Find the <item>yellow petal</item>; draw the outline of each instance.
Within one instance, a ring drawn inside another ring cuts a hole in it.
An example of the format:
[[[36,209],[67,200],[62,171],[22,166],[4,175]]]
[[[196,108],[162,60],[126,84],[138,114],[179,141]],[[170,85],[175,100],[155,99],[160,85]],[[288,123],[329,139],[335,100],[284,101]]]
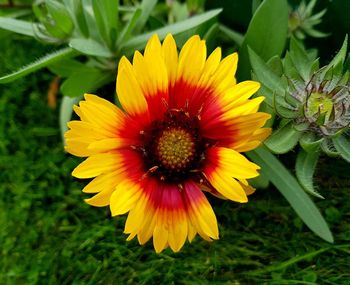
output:
[[[171,34],[168,34],[165,38],[163,42],[162,49],[163,60],[164,60],[168,75],[169,81],[172,85],[173,85],[176,79],[177,74],[178,60],[178,54],[175,40],[174,39]]]
[[[117,79],[117,93],[121,104],[126,111],[128,113],[132,115],[141,114],[146,113],[147,109],[147,103],[138,82],[136,78],[131,64],[126,57],[122,57],[119,63]]]
[[[106,189],[114,189],[118,183],[120,183],[124,177],[121,175],[123,170],[121,169],[119,170],[107,173],[100,175],[95,178],[84,187],[82,191],[85,193],[97,193],[102,191]]]
[[[153,234],[153,244],[156,252],[159,253],[164,249],[165,249],[168,243],[168,228],[167,221],[166,221],[161,217],[162,213],[161,214],[158,210],[157,217],[156,226],[155,226]]]
[[[237,53],[233,53],[222,60],[220,64],[212,78],[212,83],[215,87],[218,93],[220,93],[236,84],[235,74],[237,69],[238,58],[238,54]]]
[[[120,166],[121,161],[119,156],[113,153],[103,153],[101,154],[96,154],[89,157],[83,162],[74,169],[72,173],[73,176],[79,178],[90,178],[95,177],[105,172],[109,172],[121,167]]]
[[[218,47],[213,51],[206,61],[203,71],[203,72],[199,81],[198,85],[206,87],[208,84],[209,86],[209,81],[212,75],[214,74],[218,67],[220,63],[221,59],[221,48]]]
[[[179,59],[177,78],[179,80],[181,79],[188,83],[192,85],[197,83],[202,73],[206,60],[206,46],[204,41],[200,40],[199,36],[195,35],[190,38],[184,45],[180,52]]]
[[[110,199],[110,207],[112,215],[113,216],[120,215],[124,214],[128,212],[134,207],[140,196],[142,191],[139,185],[135,183],[128,180],[126,180],[117,185],[117,186]]]

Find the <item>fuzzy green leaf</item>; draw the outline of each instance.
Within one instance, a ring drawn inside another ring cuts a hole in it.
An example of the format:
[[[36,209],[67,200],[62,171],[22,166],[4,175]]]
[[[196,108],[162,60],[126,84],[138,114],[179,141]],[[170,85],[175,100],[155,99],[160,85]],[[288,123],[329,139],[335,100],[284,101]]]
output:
[[[244,41],[240,50],[240,59],[238,76],[240,80],[244,80],[250,78],[250,74],[251,66],[249,61],[248,46],[256,52],[265,62],[273,56],[281,54],[284,48],[287,37],[288,25],[288,5],[286,0],[265,0],[257,9],[249,25]]]
[[[70,47],[71,47],[79,51],[84,54],[95,56],[106,57],[112,57],[113,55],[108,48],[104,46],[100,43],[92,39],[74,38],[69,42]]]
[[[338,151],[342,158],[348,162],[350,162],[350,141],[343,135],[342,135],[332,139],[332,140],[337,151]]]
[[[334,240],[332,235],[326,222],[315,204],[305,192],[297,181],[278,159],[265,148],[262,147],[254,151],[252,151],[247,154],[251,159],[265,170],[265,172],[269,174],[269,179],[276,187],[286,199],[304,222],[312,231],[326,241],[333,243]]]
[[[297,157],[296,162],[295,171],[296,169],[296,175],[301,185],[303,186],[306,191],[314,196],[323,199],[325,198],[317,192],[314,187],[313,182],[313,177],[315,169],[319,156],[319,152],[315,151],[316,152],[305,152],[304,150],[300,150]]]
[[[316,138],[314,134],[310,133],[304,133],[300,139],[299,142],[301,146],[306,152],[310,152],[310,153],[318,151],[323,140],[324,139],[320,139]]]
[[[49,54],[39,59],[28,65],[23,67],[17,71],[13,73],[0,77],[0,84],[7,83],[13,81],[29,74],[56,62],[61,61],[61,60],[66,58],[70,58],[78,54],[77,52],[70,48],[65,48],[60,50],[59,50]]]
[[[301,135],[301,133],[297,131],[293,128],[291,123],[288,123],[276,131],[265,141],[265,145],[273,152],[278,154],[282,154],[287,152],[291,150],[297,144],[299,139]]]
[[[125,43],[123,45],[123,49],[127,51],[144,48],[145,44],[152,35],[156,33],[161,38],[159,39],[164,39],[166,35],[170,33],[174,35],[187,31],[200,25],[212,19],[218,15],[223,9],[215,9],[199,15],[190,18],[183,21],[172,24],[167,26],[147,33],[134,37]]]

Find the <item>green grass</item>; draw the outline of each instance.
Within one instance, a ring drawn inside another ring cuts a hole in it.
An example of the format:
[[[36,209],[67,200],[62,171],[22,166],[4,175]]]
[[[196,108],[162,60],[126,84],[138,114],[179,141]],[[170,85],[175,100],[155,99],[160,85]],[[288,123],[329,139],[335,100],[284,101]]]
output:
[[[319,167],[316,180],[320,187],[320,191],[327,200],[316,200],[317,204],[325,215],[334,234],[335,244],[331,245],[319,239],[304,226],[278,192],[273,188],[257,191],[246,206],[216,199],[210,199],[218,218],[221,238],[216,242],[208,243],[198,238],[191,244],[187,243],[180,253],[175,254],[168,250],[156,255],[150,243],[140,247],[136,241],[126,242],[126,236],[122,233],[125,218],[111,218],[108,209],[90,207],[82,201],[87,196],[80,191],[86,182],[78,181],[69,175],[80,160],[64,153],[58,127],[58,113],[47,107],[46,96],[48,85],[53,76],[46,70],[10,84],[0,86],[0,242],[0,284],[302,284],[350,284],[350,202],[349,165],[334,159],[323,158]],[[8,37],[0,45],[0,74],[10,71],[44,53],[42,46],[37,43]]]

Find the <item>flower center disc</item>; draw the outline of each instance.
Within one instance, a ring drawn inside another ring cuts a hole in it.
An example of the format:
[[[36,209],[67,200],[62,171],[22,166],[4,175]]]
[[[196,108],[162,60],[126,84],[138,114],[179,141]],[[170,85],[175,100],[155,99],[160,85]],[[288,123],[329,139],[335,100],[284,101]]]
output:
[[[181,128],[170,128],[172,129],[167,129],[162,132],[158,140],[157,149],[158,158],[159,160],[165,168],[173,170],[180,170],[185,169],[187,165],[191,163],[193,159],[195,151],[195,145],[193,141],[192,135],[185,130]]]

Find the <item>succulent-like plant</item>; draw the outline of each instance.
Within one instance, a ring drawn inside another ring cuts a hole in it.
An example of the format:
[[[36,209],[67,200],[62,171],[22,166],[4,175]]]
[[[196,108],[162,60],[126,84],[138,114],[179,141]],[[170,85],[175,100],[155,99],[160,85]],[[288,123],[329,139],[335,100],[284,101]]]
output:
[[[329,64],[321,68],[319,66],[319,61],[314,53],[308,53],[296,39],[292,38],[289,50],[283,60],[275,56],[266,64],[251,50],[251,58],[254,71],[264,69],[265,77],[255,71],[255,76],[264,84],[263,92],[269,96],[270,104],[281,119],[279,127],[264,144],[272,151],[280,154],[288,152],[299,143],[301,147],[297,157],[296,166],[296,173],[299,180],[306,190],[316,196],[322,197],[313,187],[313,173],[321,151],[330,156],[340,156],[350,163],[350,143],[348,133],[350,125],[350,101],[349,58],[346,60],[348,38],[346,36],[343,46]]]

